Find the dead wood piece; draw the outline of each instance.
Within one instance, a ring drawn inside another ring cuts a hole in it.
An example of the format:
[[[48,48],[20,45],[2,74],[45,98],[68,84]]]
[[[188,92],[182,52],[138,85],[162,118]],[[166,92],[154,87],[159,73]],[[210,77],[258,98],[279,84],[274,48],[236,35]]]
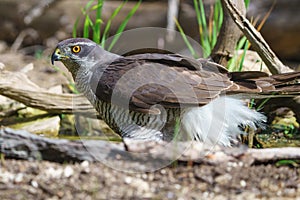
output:
[[[22,31],[21,32],[18,36],[14,42],[11,47],[11,51],[15,53],[20,48],[25,37],[29,35],[35,39],[39,38],[37,37],[39,36],[37,31],[31,28],[27,28],[29,29],[26,29]]]
[[[10,158],[33,160],[46,160],[54,162],[79,162],[87,160],[91,162],[101,162],[115,169],[126,171],[137,172],[152,171],[166,166],[174,160],[173,156],[170,161],[163,157],[153,157],[152,154],[139,153],[139,154],[127,152],[122,143],[119,144],[111,142],[95,140],[81,140],[73,141],[62,139],[51,139],[31,134],[25,131],[18,131],[7,128],[0,130],[0,153],[5,155],[5,157]]]
[[[168,7],[167,24],[167,29],[173,31],[168,31],[167,40],[169,41],[173,41],[175,37],[175,33],[174,31],[176,27],[175,25],[175,21],[174,19],[178,20],[178,14],[179,10],[180,0],[168,0]]]
[[[155,142],[143,141],[125,140],[125,144],[119,144],[106,141],[92,140],[80,140],[74,141],[62,139],[51,139],[31,134],[25,131],[15,130],[7,128],[0,130],[0,153],[10,158],[47,160],[55,162],[76,161],[76,162],[86,160],[90,161],[103,162],[111,167],[118,166],[122,163],[128,165],[125,170],[152,170],[158,167],[166,166],[175,160],[187,162],[192,161],[199,163],[206,163],[214,165],[230,162],[242,162],[249,165],[257,163],[266,163],[284,159],[300,159],[300,148],[295,147],[281,148],[257,149],[247,149],[246,147],[224,148],[216,146],[207,146],[197,142],[175,142],[171,143],[165,142]]]
[[[260,56],[269,69],[272,74],[277,74],[285,72],[288,72],[293,71],[283,64],[271,49],[264,39],[261,35],[238,9],[231,0],[222,0],[222,3],[228,11],[232,18],[236,24],[245,35],[252,45],[255,50]]]
[[[256,149],[249,149],[246,154],[251,156],[256,162],[261,162],[263,163],[272,161],[285,160],[293,159],[298,160],[300,159],[300,148],[296,147],[287,147],[283,148],[276,148]]]
[[[151,153],[153,157],[157,158],[170,159],[182,161],[187,162],[192,161],[202,163],[206,163],[214,165],[217,164],[237,160],[232,155],[228,155],[224,153],[220,146],[216,146],[212,147],[211,145],[207,145],[201,142],[193,141],[173,141],[169,142],[163,141],[141,141],[129,139],[124,139],[123,141],[127,150],[131,152],[138,153],[146,152]]]
[[[123,145],[112,144],[102,141],[86,141],[82,140],[74,141],[63,139],[52,139],[35,135],[25,131],[19,130],[15,130],[7,128],[0,130],[0,148],[1,152],[7,157],[12,158],[23,159],[46,160],[55,162],[76,161],[95,161],[98,159],[93,155],[97,155],[100,152],[108,154],[112,149],[116,151],[124,150]]]
[[[222,6],[224,11],[224,16],[222,26],[218,36],[217,42],[210,56],[214,62],[216,62],[224,66],[227,66],[228,62],[233,56],[235,49],[237,43],[242,34],[242,33],[236,25],[231,17],[229,13],[225,8],[224,2],[222,2]],[[240,12],[244,15],[246,14],[246,10],[245,6],[244,1],[238,0],[234,0],[235,5],[236,5]]]
[[[0,71],[0,95],[5,96],[22,103],[27,106],[44,110],[50,113],[61,114],[70,114],[79,113],[94,117],[96,112],[92,106],[89,102],[83,95],[69,94],[61,94],[51,93],[31,82],[28,78],[24,73],[16,72]]]
[[[50,5],[51,4],[57,0],[48,0],[46,1],[41,1],[35,6],[30,10],[29,14],[27,14],[24,18],[24,23],[28,25],[31,24],[32,21],[39,17],[43,14],[45,9],[47,9]]]
[[[162,158],[167,158],[169,159],[175,155],[177,156],[177,160],[187,162],[191,161],[200,163],[204,163],[214,165],[218,165],[223,163],[232,162],[242,162],[246,165],[251,165],[257,163],[268,163],[286,159],[296,160],[300,159],[300,148],[298,147],[275,148],[261,149],[254,149],[248,148],[244,146],[229,148],[225,148],[218,146],[209,146],[202,143],[193,141],[189,142],[174,142],[170,143],[164,142],[154,142],[140,141],[124,140],[125,145],[128,151],[135,152],[141,152],[145,151],[150,152],[156,156],[158,155]],[[180,155],[176,154],[176,150]],[[173,146],[170,149],[170,144]]]

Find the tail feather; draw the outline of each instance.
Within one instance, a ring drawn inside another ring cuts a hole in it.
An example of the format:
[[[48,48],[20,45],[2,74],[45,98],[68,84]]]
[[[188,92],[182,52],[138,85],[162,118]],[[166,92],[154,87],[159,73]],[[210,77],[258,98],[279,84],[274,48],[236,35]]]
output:
[[[229,74],[231,75],[231,80],[234,82],[233,87],[226,91],[228,95],[229,94],[247,93],[251,95],[255,94],[260,95],[300,95],[300,72],[293,72],[269,76],[265,73],[261,72],[233,72]]]

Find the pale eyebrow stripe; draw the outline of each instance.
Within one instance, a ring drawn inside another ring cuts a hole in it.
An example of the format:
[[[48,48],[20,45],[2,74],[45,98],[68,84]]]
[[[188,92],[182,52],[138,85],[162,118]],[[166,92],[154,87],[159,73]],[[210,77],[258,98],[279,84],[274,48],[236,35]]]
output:
[[[72,43],[72,45],[80,45],[93,46],[94,44],[82,42],[75,42],[77,43]]]

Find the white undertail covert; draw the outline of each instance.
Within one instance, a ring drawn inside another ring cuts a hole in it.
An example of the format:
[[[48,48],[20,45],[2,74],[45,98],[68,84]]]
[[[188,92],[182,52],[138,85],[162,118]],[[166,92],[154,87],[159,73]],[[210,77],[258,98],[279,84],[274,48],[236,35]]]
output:
[[[248,126],[252,129],[256,129],[258,127],[264,127],[264,123],[266,120],[266,116],[258,112],[247,107],[243,101],[241,100],[229,97],[221,97],[214,100],[208,104],[202,107],[196,107],[186,108],[183,112],[181,119],[182,125],[182,131],[187,134],[192,138],[194,138],[199,141],[203,141],[204,143],[213,145],[217,144],[225,146],[231,146],[231,141],[235,140],[238,134],[244,133],[238,125],[244,126]]]

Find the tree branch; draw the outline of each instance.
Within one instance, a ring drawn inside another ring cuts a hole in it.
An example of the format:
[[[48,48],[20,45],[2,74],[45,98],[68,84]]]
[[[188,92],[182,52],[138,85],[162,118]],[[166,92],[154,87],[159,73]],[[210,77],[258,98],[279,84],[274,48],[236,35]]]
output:
[[[231,16],[234,21],[239,28],[245,35],[252,45],[255,50],[260,56],[272,74],[277,74],[291,71],[293,71],[283,64],[271,49],[264,39],[261,35],[238,9],[231,0],[222,0],[222,3]]]

